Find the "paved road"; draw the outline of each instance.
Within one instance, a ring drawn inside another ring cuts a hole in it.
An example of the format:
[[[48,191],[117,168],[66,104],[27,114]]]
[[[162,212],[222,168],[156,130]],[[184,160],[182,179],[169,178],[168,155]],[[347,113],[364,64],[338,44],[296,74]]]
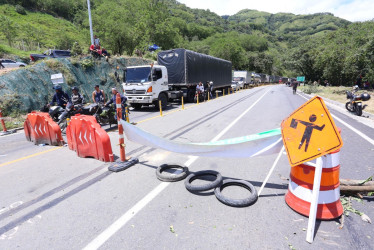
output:
[[[188,166],[191,171],[210,169],[217,170],[226,178],[246,179],[259,189],[277,155],[245,159],[203,158],[192,157],[150,148],[126,141],[126,155],[139,157],[140,163],[125,171],[117,173],[107,172],[108,165],[93,159],[81,159],[66,147],[59,148],[46,146],[40,147],[26,141],[21,130],[18,134],[0,137],[0,249],[114,249],[288,249],[292,247],[299,249],[374,249],[372,224],[364,223],[359,216],[352,214],[345,218],[343,229],[339,229],[339,220],[317,222],[315,242],[311,245],[305,242],[307,218],[296,213],[285,204],[284,197],[287,191],[290,168],[286,155],[282,156],[275,170],[257,203],[247,208],[235,208],[224,205],[217,200],[212,192],[193,194],[186,190],[183,182],[169,183],[160,182],[155,175],[155,168],[164,163],[175,163]],[[131,121],[136,122],[138,127],[158,136],[181,142],[199,142],[210,141],[227,128],[236,118],[257,101],[255,105],[225,133],[219,139],[224,139],[256,133],[280,127],[281,121],[307,100],[299,95],[293,95],[291,89],[280,85],[246,90],[201,104],[187,106],[185,110],[179,110],[176,103],[161,117],[156,117],[158,113],[151,110],[131,111]],[[351,117],[331,109],[337,125],[341,127],[344,144],[341,155],[341,178],[364,179],[373,174],[374,150],[373,138],[374,129],[359,122]],[[365,198],[362,204],[353,200],[353,206],[374,219],[373,198]],[[224,189],[225,195],[235,198],[243,198],[248,194],[235,186]],[[118,155],[118,135],[114,132],[109,132],[114,153]],[[361,131],[364,137],[357,134],[354,129]]]

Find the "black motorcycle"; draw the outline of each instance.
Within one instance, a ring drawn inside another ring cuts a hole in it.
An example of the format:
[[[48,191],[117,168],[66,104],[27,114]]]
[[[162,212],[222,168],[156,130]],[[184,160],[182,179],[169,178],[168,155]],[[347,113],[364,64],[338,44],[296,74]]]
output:
[[[346,91],[347,97],[350,101],[349,100],[346,104],[346,109],[351,112],[354,112],[356,115],[361,116],[362,114],[362,110],[368,105],[362,105],[362,101],[367,101],[370,99],[370,95],[367,93],[363,93],[359,95],[355,95],[355,93],[359,90],[358,86],[355,86],[353,92],[349,91]]]
[[[117,123],[116,116],[116,111],[114,103],[107,106],[106,106],[102,103],[95,103],[91,105],[93,105],[96,111],[93,115],[96,119],[97,121],[100,125],[109,124],[110,128],[112,124],[116,124]]]

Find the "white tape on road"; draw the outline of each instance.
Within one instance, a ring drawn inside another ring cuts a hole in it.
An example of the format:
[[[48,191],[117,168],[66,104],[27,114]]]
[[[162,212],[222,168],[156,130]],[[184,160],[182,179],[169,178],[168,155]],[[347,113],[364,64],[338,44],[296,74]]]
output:
[[[347,123],[341,119],[336,116],[332,114],[331,115],[332,117],[338,121],[351,130],[367,141],[373,145],[374,145],[374,140],[369,137],[363,133]],[[302,97],[307,100],[309,100],[309,99],[298,93],[298,95]]]
[[[84,250],[92,250],[97,249],[101,246],[119,230],[131,219],[142,209],[150,202],[170,184],[169,182],[163,182],[157,186],[148,194],[117,220],[99,235],[84,248]],[[257,103],[268,93],[271,89],[266,92],[254,103],[236,119],[231,123],[214,138],[211,142],[219,140],[219,138],[223,136],[225,132],[226,132]],[[198,159],[199,157],[193,156],[183,165],[188,166]]]

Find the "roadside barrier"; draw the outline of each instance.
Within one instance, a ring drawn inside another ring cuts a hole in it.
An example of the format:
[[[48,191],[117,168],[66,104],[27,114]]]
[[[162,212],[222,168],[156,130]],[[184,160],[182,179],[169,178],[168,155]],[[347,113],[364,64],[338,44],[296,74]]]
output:
[[[117,93],[116,98],[117,116],[118,128],[119,136],[120,156],[120,161],[122,162],[117,162],[112,165],[108,167],[108,170],[115,172],[123,171],[124,170],[134,165],[139,162],[138,158],[131,158],[127,160],[125,154],[125,145],[123,131],[123,126],[121,122],[125,121],[121,120],[122,116],[121,99],[120,95],[121,94]],[[160,110],[162,113],[161,101],[159,102]]]
[[[343,212],[343,207],[340,201],[340,183],[339,179],[340,161],[340,150],[338,150],[321,157],[322,159],[323,165],[318,203],[317,214],[316,219],[328,220],[340,217]],[[315,170],[314,164],[308,162],[291,168],[289,187],[288,191],[285,197],[286,203],[295,211],[306,216],[309,216],[312,195]]]
[[[162,103],[160,99],[159,102],[159,106],[160,112],[160,116],[162,116]]]
[[[78,156],[83,158],[88,157],[93,157],[101,161],[108,162],[114,162],[114,155],[113,155],[109,136],[106,132],[97,122],[95,116],[81,115],[78,114],[70,118],[71,120],[66,130],[66,133],[69,149],[76,151]]]
[[[62,137],[61,130],[57,123],[53,121],[48,113],[32,111],[32,112],[28,114],[26,119],[24,123],[24,128],[26,139],[30,141],[34,142],[34,144],[47,144],[53,146],[61,146],[65,143]]]
[[[2,111],[0,108],[0,120],[3,128],[3,132],[7,132],[6,126],[4,120],[4,119],[2,115]]]

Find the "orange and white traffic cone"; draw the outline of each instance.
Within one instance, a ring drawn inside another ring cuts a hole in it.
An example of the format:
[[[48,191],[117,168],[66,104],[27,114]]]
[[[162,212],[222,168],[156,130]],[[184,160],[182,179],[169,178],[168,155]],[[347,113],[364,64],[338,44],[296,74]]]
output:
[[[122,118],[122,112],[121,97],[119,93],[117,93],[116,98],[116,103],[117,117],[119,136],[120,156],[120,162],[118,162],[112,165],[107,168],[111,171],[116,172],[122,171],[134,165],[140,161],[136,158],[131,158],[127,160],[126,161],[125,148],[125,144],[124,140],[123,127],[121,122],[120,122]]]

